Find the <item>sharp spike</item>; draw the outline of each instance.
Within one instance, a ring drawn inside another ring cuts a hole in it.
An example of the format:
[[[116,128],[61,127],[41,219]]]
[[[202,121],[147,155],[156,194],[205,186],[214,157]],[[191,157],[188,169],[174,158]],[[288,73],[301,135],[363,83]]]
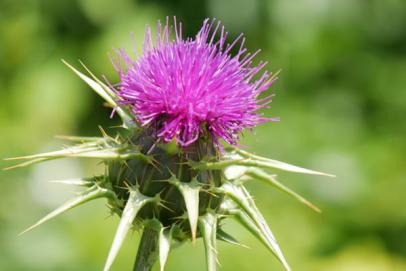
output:
[[[188,219],[190,224],[192,236],[192,241],[194,242],[196,238],[196,234],[198,221],[199,211],[199,197],[200,187],[196,179],[189,183],[183,183],[177,180],[169,181],[176,186],[179,190],[183,196],[187,211]]]
[[[58,158],[66,156],[70,154],[76,154],[82,152],[87,152],[91,150],[97,150],[97,147],[95,146],[83,148],[79,145],[80,146],[74,146],[61,150],[56,151],[37,154],[24,156],[8,158],[4,159],[7,160],[30,160],[40,158],[49,159],[54,158]]]
[[[110,94],[111,93],[106,92],[104,88],[98,83],[89,77],[80,72],[64,60],[62,58],[62,62],[67,66],[84,81],[98,94],[107,102],[113,106],[117,106],[117,104],[113,99]]]
[[[48,160],[43,158],[42,158],[38,158],[36,159],[32,159],[34,160],[24,162],[16,165],[1,169],[4,170],[10,170],[22,167],[28,166],[33,164],[42,162]],[[7,160],[6,158],[5,160]]]
[[[117,95],[105,84],[101,81],[81,62],[80,63],[93,78],[93,79],[87,76],[80,72],[64,60],[62,58],[62,62],[67,66],[84,81],[99,95],[107,102],[113,107],[114,107],[119,115],[122,119],[124,128],[130,128],[137,127],[133,119],[129,113],[125,110],[117,103],[118,99]]]
[[[203,237],[206,254],[207,266],[208,271],[217,271],[217,246],[216,242],[217,222],[217,218],[214,213],[210,211],[204,215],[199,217],[199,228],[201,233]]]
[[[124,159],[126,160],[132,158],[138,158],[147,161],[151,161],[151,159],[145,155],[139,152],[125,152],[125,150],[121,148],[107,148],[105,149],[101,149],[96,151],[80,153],[67,156],[68,157],[74,157],[89,158],[110,159]]]
[[[100,124],[98,127],[103,137],[104,138],[108,140],[112,139],[113,138],[109,136],[105,130]]]
[[[103,197],[108,197],[112,192],[106,189],[95,186],[91,188],[71,199],[55,210],[50,213],[33,225],[19,234],[19,236],[35,228],[40,225],[61,214],[73,208],[81,205],[92,200]]]
[[[160,271],[164,271],[164,269],[170,250],[171,243],[172,237],[172,229],[174,228],[169,229],[162,227],[160,231],[159,238],[159,255],[160,267]]]
[[[102,86],[106,93],[116,101],[119,98],[115,92],[111,89],[103,82],[94,75],[90,70],[83,62],[79,60],[79,62],[82,66],[88,73],[93,79],[94,80],[101,86]]]
[[[74,179],[58,180],[50,180],[49,182],[53,183],[57,183],[71,185],[79,186],[83,186],[87,187],[93,184],[94,184],[97,179],[96,177],[92,178],[78,178]]]
[[[198,162],[190,163],[193,168],[198,169],[223,169],[230,166],[242,166],[263,168],[270,169],[276,169],[298,173],[314,175],[319,175],[331,177],[335,177],[335,175],[325,173],[311,170],[303,168],[282,162],[275,160],[268,159],[266,160],[260,159],[262,160],[258,160],[251,158],[242,158],[234,160],[232,159],[212,162]]]
[[[148,197],[142,194],[138,190],[132,189],[130,191],[130,195],[122,213],[120,222],[118,227],[106,262],[103,271],[109,271],[120,249],[127,234],[131,227],[136,216],[142,207],[151,202],[155,201],[155,198]]]
[[[240,209],[234,209],[227,212],[231,215],[244,227],[260,241],[275,255],[274,250],[267,238],[256,225],[252,219],[243,211]]]
[[[295,198],[299,201],[315,211],[321,214],[321,210],[316,206],[312,203],[281,183],[277,181],[274,175],[270,175],[263,171],[259,169],[254,168],[250,168],[245,174],[250,177],[254,179],[259,180],[271,185]]]
[[[220,228],[218,228],[217,231],[217,236],[216,234],[217,239],[228,243],[231,244],[239,246],[246,248],[250,248],[249,247],[243,244],[242,244],[238,241],[232,236],[227,233]]]
[[[223,193],[230,197],[233,201],[239,205],[255,224],[258,228],[260,230],[261,234],[265,236],[268,244],[268,246],[281,263],[282,263],[287,271],[291,270],[272,232],[266,222],[264,218],[256,206],[251,196],[248,192],[242,185],[238,185],[228,182],[224,183],[220,189]]]
[[[300,167],[283,162],[276,160],[271,159],[256,155],[240,149],[234,146],[229,146],[228,149],[236,152],[247,159],[237,159],[237,162],[243,165],[259,167],[268,168],[275,168],[280,170],[298,173],[315,175],[319,175],[331,177],[335,177],[335,175],[330,174],[312,170]]]
[[[62,150],[26,156],[10,158],[4,160],[31,160],[3,169],[8,170],[20,167],[24,167],[30,165],[46,161],[51,160],[63,158],[84,158],[107,159],[126,159],[135,158],[140,159],[148,163],[153,164],[154,162],[153,158],[143,154],[140,152],[131,150],[121,147],[104,147],[100,145],[87,145],[91,143],[84,143],[84,144],[73,146]]]
[[[74,136],[60,135],[56,135],[55,138],[72,141],[77,142],[82,142],[80,143],[87,142],[95,142],[104,141],[105,139],[101,137],[86,137]]]

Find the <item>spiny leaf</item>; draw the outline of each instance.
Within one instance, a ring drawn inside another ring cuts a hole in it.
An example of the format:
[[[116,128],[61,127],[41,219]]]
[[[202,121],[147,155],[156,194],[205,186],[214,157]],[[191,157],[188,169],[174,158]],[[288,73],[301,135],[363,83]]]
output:
[[[108,159],[122,159],[139,158],[146,161],[150,162],[151,158],[137,151],[126,150],[125,148],[105,148],[107,149],[102,149],[94,151],[85,152],[76,154],[66,155],[65,157],[91,158]]]
[[[184,183],[177,180],[172,179],[171,183],[177,187],[181,193],[184,199],[187,211],[189,223],[191,228],[192,238],[193,242],[196,238],[196,231],[198,222],[199,210],[199,195],[200,187],[196,179],[189,183]]]
[[[83,62],[79,60],[80,63],[89,74],[96,82],[96,83],[100,85],[111,98],[112,96],[113,101],[117,101],[119,98],[117,94],[109,87],[103,82],[94,75],[90,70]]]
[[[112,98],[110,94],[105,91],[102,86],[89,77],[80,72],[64,60],[62,58],[62,62],[67,66],[84,81],[98,94],[107,102],[112,106],[114,107],[117,106],[117,102]]]
[[[148,197],[142,194],[137,190],[131,188],[129,197],[122,213],[120,221],[109,253],[108,257],[103,270],[106,271],[110,270],[111,267],[120,249],[127,234],[131,227],[136,216],[142,207],[151,202],[155,201],[155,198]]]
[[[160,271],[164,271],[164,269],[170,250],[171,243],[172,237],[172,229],[173,228],[169,229],[162,227],[160,231],[159,238],[159,253],[160,267]]]
[[[335,175],[330,174],[312,170],[300,167],[283,162],[277,160],[271,159],[256,155],[240,149],[234,146],[229,146],[228,149],[234,151],[247,159],[238,159],[242,162],[240,163],[254,164],[258,162],[258,167],[271,168],[275,168],[280,170],[298,173],[316,175],[321,175],[331,177],[335,177]]]
[[[243,210],[236,208],[228,211],[228,214],[232,215],[235,219],[260,241],[274,254],[274,250],[267,238],[261,231],[254,222]]]
[[[114,193],[111,191],[97,186],[93,186],[93,187],[85,191],[73,198],[69,200],[61,206],[47,215],[36,223],[19,234],[21,235],[48,221],[53,218],[73,208],[81,205],[92,200],[103,197],[113,197]]]
[[[129,128],[136,127],[136,125],[133,119],[129,113],[117,104],[118,98],[114,92],[102,82],[94,76],[86,66],[82,63],[82,65],[87,71],[95,80],[94,80],[80,72],[64,60],[62,58],[62,62],[67,66],[84,81],[98,94],[108,103],[115,108],[117,112],[122,119],[125,128]]]
[[[253,168],[249,168],[246,172],[245,174],[251,178],[265,182],[290,195],[295,198],[299,201],[315,211],[321,214],[321,210],[316,206],[309,201],[304,198],[281,183],[277,181],[274,175],[270,175],[263,171],[259,169]]]
[[[246,214],[250,215],[254,222],[265,235],[270,245],[272,246],[277,257],[281,262],[284,266],[286,270],[291,271],[291,269],[284,256],[275,237],[274,236],[267,223],[261,212],[260,212],[251,196],[244,186],[241,186],[241,191],[245,194],[245,198],[250,208],[249,207],[249,212]]]
[[[196,169],[221,169],[225,168],[229,166],[233,166],[237,165],[242,166],[254,167],[270,169],[278,169],[293,172],[306,174],[319,175],[333,177],[335,176],[329,174],[315,171],[295,166],[282,162],[274,160],[256,160],[252,158],[242,158],[234,160],[225,160],[210,162],[195,162],[190,165]]]
[[[217,219],[216,215],[210,211],[204,215],[199,217],[199,229],[202,234],[204,242],[206,254],[207,265],[208,271],[216,271],[217,267],[217,249],[216,245]]]
[[[129,149],[128,147],[113,147],[98,145],[89,146],[88,143],[83,143],[85,144],[69,147],[62,150],[31,155],[19,157],[9,158],[4,160],[31,160],[5,169],[6,170],[13,169],[18,167],[22,167],[46,161],[63,158],[84,158],[107,159],[126,159],[135,158],[140,159],[148,163],[152,164],[154,159],[136,150]]]
[[[267,227],[269,232],[265,231],[259,227],[257,223],[248,215],[244,208],[239,207],[239,205],[235,201],[230,198],[225,198],[221,204],[219,212],[220,212],[227,216],[231,215],[233,217],[244,227],[269,249],[271,253],[275,255],[283,264],[287,271],[291,270],[289,266],[283,256],[278,244],[269,228]],[[241,191],[244,196],[246,191]],[[279,250],[279,255],[277,254]]]
[[[85,143],[69,147],[65,149],[57,151],[43,153],[19,157],[7,158],[4,160],[31,160],[5,169],[5,170],[12,169],[19,167],[22,167],[42,162],[49,160],[61,158],[76,155],[98,149],[99,147],[93,142]]]
[[[243,244],[242,244],[232,236],[224,231],[220,228],[218,228],[217,231],[217,239],[228,243],[231,244],[239,246],[246,248],[248,248],[249,247]]]
[[[85,153],[93,151],[96,151],[100,148],[97,146],[86,147],[78,146],[73,146],[62,150],[55,151],[37,154],[24,156],[8,158],[5,160],[28,160],[40,158],[48,159],[65,157],[78,155],[82,153]]]
[[[268,246],[274,254],[280,261],[288,271],[291,270],[276,240],[268,226],[264,218],[256,206],[250,195],[246,189],[241,185],[234,184],[230,182],[226,182],[219,188],[219,192],[222,192],[231,198],[238,205],[239,205],[255,224],[259,229],[262,235],[266,238]]]

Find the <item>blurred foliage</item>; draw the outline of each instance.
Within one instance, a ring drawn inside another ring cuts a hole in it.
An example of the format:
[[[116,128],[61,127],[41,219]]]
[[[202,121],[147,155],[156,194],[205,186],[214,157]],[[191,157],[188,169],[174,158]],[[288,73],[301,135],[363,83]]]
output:
[[[320,205],[325,212],[321,215],[315,214],[273,189],[265,190],[253,183],[250,187],[271,225],[294,270],[369,271],[389,271],[406,270],[406,157],[406,88],[406,0],[340,0],[207,0],[203,1],[181,0],[115,0],[0,0],[0,157],[8,157],[54,149],[65,143],[53,138],[57,134],[95,135],[99,133],[97,126],[111,127],[118,123],[118,119],[109,119],[110,110],[102,106],[102,101],[60,62],[61,57],[78,66],[77,58],[83,60],[96,74],[105,75],[113,83],[118,79],[108,57],[116,47],[131,49],[133,32],[136,47],[140,48],[145,25],[175,14],[182,21],[187,35],[194,35],[205,17],[215,17],[222,20],[232,36],[245,32],[249,50],[263,49],[259,58],[269,61],[270,70],[283,69],[279,81],[271,88],[277,95],[267,115],[281,116],[282,122],[264,124],[244,136],[243,143],[262,155],[337,174],[336,180],[281,173],[280,179]],[[100,270],[108,251],[118,219],[109,217],[103,201],[86,206],[21,237],[17,237],[18,232],[57,205],[72,192],[70,188],[48,183],[47,180],[91,175],[101,168],[95,162],[66,160],[61,162],[52,162],[22,170],[1,173],[0,220],[0,270]],[[282,270],[263,247],[236,225],[231,223],[226,226],[252,250],[221,245],[219,251],[223,270]],[[168,262],[169,270],[206,270],[202,247],[199,241],[196,245],[187,244],[173,252]],[[134,234],[127,242],[113,270],[128,270],[134,259],[138,235]],[[10,165],[2,160],[0,167]]]

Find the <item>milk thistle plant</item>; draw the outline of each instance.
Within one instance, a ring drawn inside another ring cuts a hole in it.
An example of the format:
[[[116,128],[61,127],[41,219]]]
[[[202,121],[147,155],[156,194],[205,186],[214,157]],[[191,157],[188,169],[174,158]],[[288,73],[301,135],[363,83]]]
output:
[[[167,18],[165,25],[158,22],[155,38],[152,33],[151,28],[147,26],[142,54],[133,59],[123,50],[117,50],[118,56],[114,62],[120,78],[119,83],[113,86],[98,79],[82,64],[88,75],[83,74],[64,61],[67,66],[71,69],[107,102],[121,118],[123,131],[112,137],[102,129],[101,137],[63,137],[76,144],[58,151],[14,158],[25,161],[13,167],[20,167],[55,159],[81,157],[101,160],[106,168],[103,175],[60,182],[84,187],[82,192],[40,220],[24,232],[28,231],[66,211],[90,201],[101,198],[107,199],[110,211],[121,218],[103,271],[109,271],[128,232],[133,228],[143,231],[133,270],[151,270],[156,261],[160,263],[160,271],[164,268],[170,249],[174,245],[202,238],[204,243],[208,271],[215,271],[217,267],[217,240],[239,245],[238,241],[222,229],[225,219],[234,219],[249,231],[270,250],[287,270],[291,270],[275,238],[244,184],[251,180],[261,181],[284,192],[317,211],[317,207],[279,182],[274,174],[267,172],[275,169],[306,174],[329,175],[252,154],[238,147],[239,134],[245,129],[251,129],[261,123],[278,119],[264,117],[256,111],[268,106],[273,95],[262,95],[278,77],[273,74],[263,70],[267,62],[260,62],[255,66],[252,61],[259,51],[251,54],[244,47],[245,38],[241,34],[231,43],[227,43],[227,33],[221,23],[214,20],[205,20],[200,30],[194,38],[183,39],[181,24],[174,21],[172,27]]]

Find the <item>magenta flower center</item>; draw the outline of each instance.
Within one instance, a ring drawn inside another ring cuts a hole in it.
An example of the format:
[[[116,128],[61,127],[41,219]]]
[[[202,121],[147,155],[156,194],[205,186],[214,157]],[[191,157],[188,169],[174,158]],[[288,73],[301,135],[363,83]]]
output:
[[[259,76],[255,76],[267,64],[263,61],[253,67],[252,60],[259,51],[253,54],[247,53],[244,44],[245,38],[241,35],[230,44],[226,44],[227,34],[219,22],[214,25],[214,20],[205,20],[201,29],[194,39],[182,39],[182,33],[181,24],[177,25],[175,20],[174,38],[171,37],[171,28],[167,22],[163,29],[159,22],[154,43],[149,26],[146,31],[143,54],[133,60],[121,49],[119,53],[126,65],[126,69],[119,69],[120,80],[118,92],[123,104],[128,104],[141,126],[152,126],[157,139],[167,143],[175,138],[179,145],[187,146],[199,139],[199,137],[209,135],[217,143],[220,138],[231,144],[237,144],[238,136],[245,128],[251,128],[260,123],[269,120],[277,120],[263,117],[256,111],[271,102],[271,95],[258,100],[259,94],[266,90],[275,79],[266,71]],[[234,56],[230,55],[230,50],[238,45],[239,49]]]

